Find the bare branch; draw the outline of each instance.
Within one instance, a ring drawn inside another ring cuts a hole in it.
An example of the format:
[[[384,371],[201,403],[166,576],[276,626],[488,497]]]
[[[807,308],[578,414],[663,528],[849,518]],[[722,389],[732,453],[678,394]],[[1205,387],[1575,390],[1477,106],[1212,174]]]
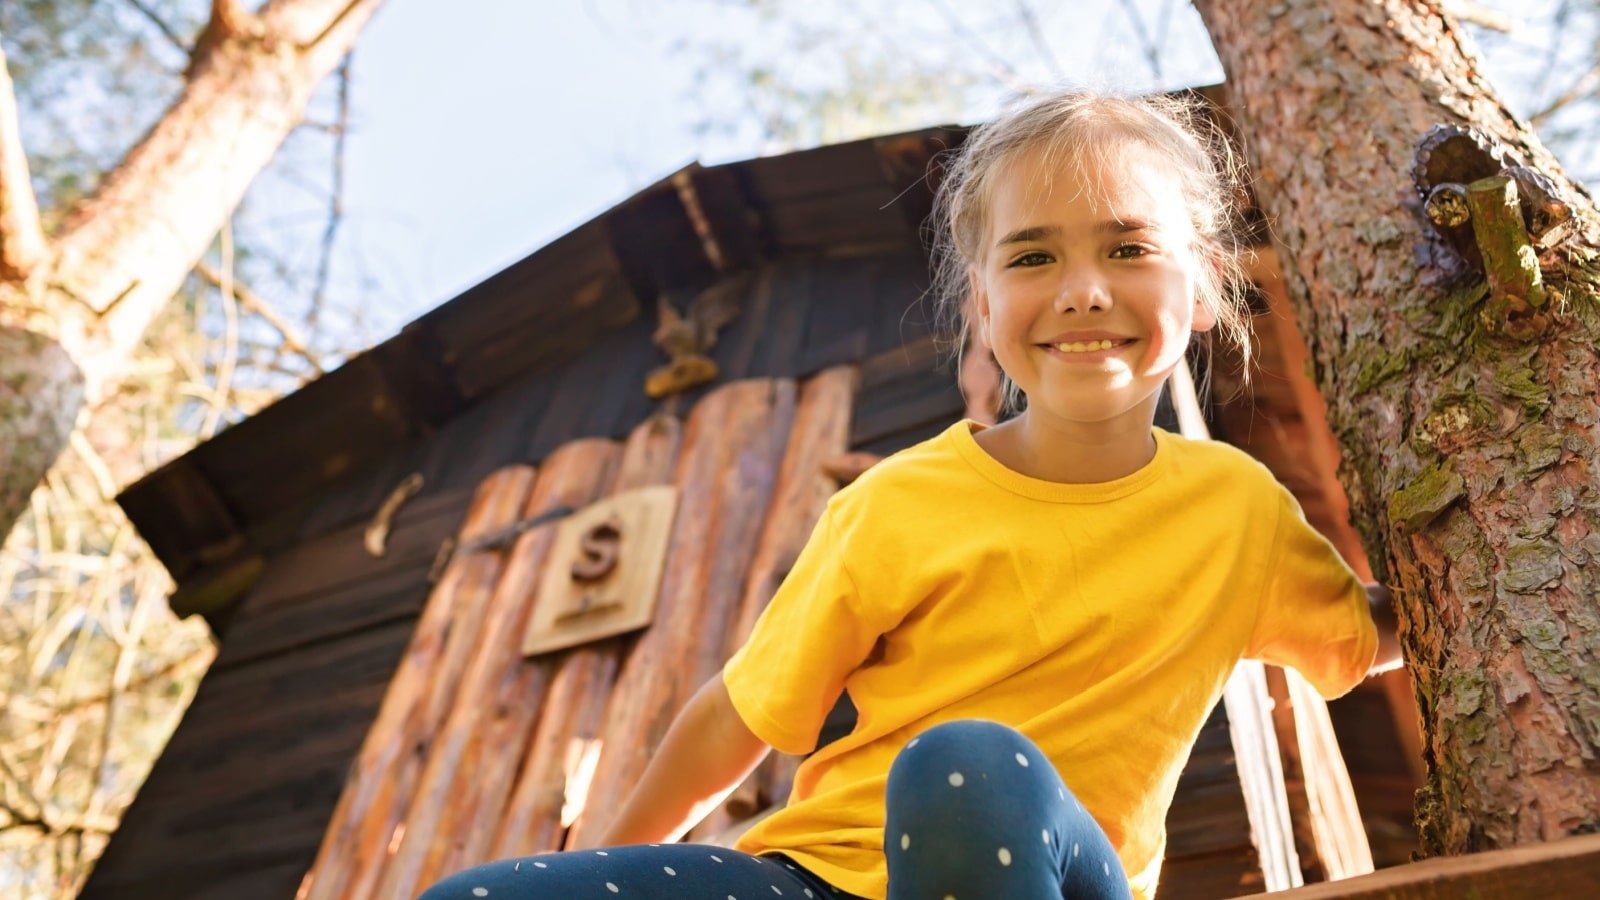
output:
[[[301,50],[307,50],[313,49],[322,44],[329,36],[337,28],[360,6],[368,0],[352,0],[342,8],[312,40],[302,45]]]
[[[1446,11],[1460,21],[1470,23],[1483,28],[1504,33],[1509,33],[1518,29],[1519,25],[1518,20],[1509,15],[1496,10],[1474,0],[1445,0],[1444,5]]]
[[[1132,25],[1146,60],[1154,77],[1158,80],[1164,78],[1161,62],[1161,48],[1157,40],[1152,37],[1139,11],[1135,0],[1122,0],[1120,6],[1127,15]]]
[[[239,0],[212,0],[212,14],[209,28],[215,28],[219,37],[224,38],[239,35],[258,33],[261,27],[259,19],[248,11]]]
[[[998,81],[1014,87],[1023,83],[1023,79],[1006,58],[992,49],[982,38],[967,26],[945,0],[931,0],[932,4],[945,20],[947,25],[957,37],[967,42],[969,46],[987,61]]]
[[[310,307],[307,317],[307,327],[314,338],[317,334],[331,269],[331,263],[337,232],[343,217],[344,169],[350,106],[350,78],[352,54],[347,54],[336,75],[339,81],[338,100],[338,117],[333,131],[335,142],[333,151],[329,217],[322,239],[321,253]]]
[[[1057,58],[1044,39],[1043,32],[1034,9],[1028,0],[1016,0],[1017,14],[1037,54],[1050,70],[1057,80],[1065,80],[1066,76]]]
[[[192,48],[177,34],[173,28],[142,0],[126,0],[137,11],[153,24],[156,29],[177,49],[186,56],[190,55]]]
[[[232,222],[225,222],[220,235],[222,256],[220,272],[223,281],[219,286],[226,325],[223,341],[223,359],[219,365],[209,411],[200,431],[202,439],[212,437],[225,416],[229,404],[228,399],[237,358],[238,327],[233,270],[234,259],[233,255]]]
[[[1596,64],[1576,79],[1569,87],[1540,110],[1529,117],[1529,124],[1535,128],[1541,127],[1554,115],[1566,107],[1595,93],[1600,87],[1600,62]]]
[[[24,280],[43,259],[46,253],[46,243],[33,190],[27,161],[21,141],[14,89],[8,73],[4,51],[0,48],[0,278]]]
[[[233,282],[233,293],[245,309],[259,316],[283,336],[285,346],[306,361],[318,375],[324,374],[325,370],[319,358],[291,323],[268,302],[235,278]],[[203,261],[194,270],[212,284],[220,289],[223,283],[222,274],[207,262]]]

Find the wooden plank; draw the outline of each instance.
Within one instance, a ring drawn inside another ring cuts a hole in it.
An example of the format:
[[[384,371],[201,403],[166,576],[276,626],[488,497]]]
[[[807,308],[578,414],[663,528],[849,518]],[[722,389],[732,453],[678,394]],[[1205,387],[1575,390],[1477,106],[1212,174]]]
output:
[[[875,304],[880,300],[871,293],[874,260],[870,259],[820,260],[813,269],[808,301],[809,313],[798,365],[798,374],[806,376],[831,366],[860,362],[866,355]]]
[[[557,528],[553,523],[522,533],[512,548],[474,633],[464,636],[472,642],[472,653],[454,690],[450,709],[441,726],[431,731],[427,757],[403,820],[404,834],[382,865],[382,873],[370,895],[347,891],[347,899],[411,897],[452,870],[478,861],[498,819],[506,785],[514,781],[516,765],[537,717],[553,666],[551,658],[523,658],[522,642]],[[562,507],[580,508],[600,497],[619,455],[615,443],[602,439],[585,439],[566,444],[542,462],[537,479],[520,512],[521,519],[532,518]],[[473,827],[481,817],[484,827]]]
[[[641,314],[640,304],[620,271],[612,270],[596,274],[570,296],[532,295],[519,298],[524,307],[537,311],[512,321],[484,323],[492,329],[476,344],[451,346],[457,380],[465,397],[486,395],[522,371],[547,368],[586,352],[590,344],[602,334],[626,324]]]
[[[432,740],[456,699],[455,688],[474,653],[485,609],[504,562],[502,550],[456,554],[428,602],[373,723],[363,741],[314,862],[307,896],[318,899],[368,895],[379,874],[398,827],[404,820],[413,788],[420,776]],[[495,473],[480,485],[458,538],[464,542],[513,522],[520,516],[535,477],[531,467],[513,467]]]
[[[887,190],[882,164],[878,156],[877,139],[866,139],[771,157],[755,159],[732,164],[731,168],[738,170],[749,189],[752,201],[760,208],[770,209],[774,204],[852,189],[873,188]]]
[[[345,527],[313,542],[294,546],[268,561],[268,569],[250,594],[242,601],[237,614],[241,623],[266,613],[271,608],[384,577],[392,573],[432,564],[444,540],[450,535],[467,510],[472,494],[463,490],[419,494],[401,508],[395,518],[384,556],[373,558],[364,547],[365,522]]]
[[[585,287],[607,276],[621,277],[608,229],[603,220],[595,219],[577,227],[417,320],[435,333],[444,348],[443,362],[450,367],[460,366],[478,348],[508,332],[521,332],[532,322],[559,317],[563,310],[592,303],[594,298],[585,293]]]
[[[1600,896],[1600,834],[1576,836],[1546,843],[1451,858],[1439,858],[1398,866],[1348,880],[1309,886],[1272,895],[1283,900],[1484,900],[1522,900],[1526,898],[1590,898]]]
[[[198,470],[190,458],[186,456],[170,462],[125,489],[116,499],[128,517],[138,525],[141,536],[177,579],[181,579],[200,566],[200,550],[207,547],[244,549],[241,522],[211,483],[207,475]]]
[[[502,858],[558,850],[564,843],[567,827],[583,812],[600,747],[599,739],[611,690],[621,664],[636,643],[639,635],[629,635],[572,650],[558,661],[538,724],[497,825],[489,815],[472,827],[495,825],[496,830],[486,858]],[[650,420],[635,428],[625,443],[611,494],[671,482],[677,462],[682,428],[677,420],[663,417]],[[483,852],[476,843],[471,851]]]
[[[260,522],[331,485],[415,434],[415,429],[389,395],[388,386],[371,355],[354,358],[332,376],[321,378],[198,446],[185,457],[210,481],[217,493],[241,521]]]
[[[895,195],[882,183],[855,190],[844,190],[806,198],[779,201],[766,206],[766,223],[778,253],[800,253],[810,251],[837,251],[880,252],[891,250],[921,248],[918,235],[891,206]]]
[[[772,491],[793,416],[796,393],[792,382],[752,380],[719,387],[694,409],[684,433],[682,455],[675,481],[682,495],[655,621],[621,669],[607,714],[600,759],[584,814],[574,823],[567,846],[594,844],[630,790],[682,704],[721,666],[724,634],[735,612],[746,571]]]
[[[759,265],[769,239],[740,167],[735,165],[691,169],[690,180],[714,238],[722,253],[726,271],[748,270]]]
[[[172,878],[179,867],[187,889],[160,896],[223,896],[216,885],[234,873],[269,864],[255,857],[264,845],[273,844],[272,860],[295,859],[299,871],[280,882],[290,892],[314,853],[348,766],[412,630],[404,620],[355,636],[336,651],[348,659],[335,665],[337,680],[302,679],[286,684],[278,677],[295,668],[293,660],[280,660],[260,671],[209,672],[197,696],[126,814],[82,897],[137,897],[139,884],[156,872]],[[272,703],[240,702],[239,681],[276,682]],[[264,824],[253,817],[268,812],[265,806],[241,812],[239,798],[263,791],[262,803],[275,803],[267,794],[276,793],[284,804]],[[291,707],[296,714],[275,721],[265,730],[248,720],[255,714]],[[185,825],[203,820],[219,828],[198,838]],[[184,860],[182,868],[169,863]]]
[[[611,235],[614,252],[636,296],[650,299],[663,292],[702,287],[715,280],[716,273],[680,195],[670,177],[636,194],[601,217]]]
[[[962,416],[965,404],[953,374],[935,367],[931,341],[910,348],[889,351],[863,364],[863,381],[852,424],[851,447],[860,448],[893,434],[932,423],[947,425]],[[908,360],[908,366],[897,370],[893,366],[902,360]]]
[[[734,618],[728,631],[719,662],[724,662],[743,645],[809,538],[828,501],[839,486],[824,472],[823,463],[846,450],[852,404],[859,375],[853,366],[839,366],[809,379],[803,387],[773,493]],[[703,840],[727,830],[734,823],[786,797],[762,794],[783,782],[782,774],[788,765],[783,754],[772,754],[724,803],[689,833],[688,840]]]
[[[427,565],[419,565],[351,583],[323,594],[306,595],[261,609],[246,617],[242,609],[230,622],[228,637],[213,667],[215,671],[326,640],[335,639],[401,618],[414,619],[419,614],[429,592]]]

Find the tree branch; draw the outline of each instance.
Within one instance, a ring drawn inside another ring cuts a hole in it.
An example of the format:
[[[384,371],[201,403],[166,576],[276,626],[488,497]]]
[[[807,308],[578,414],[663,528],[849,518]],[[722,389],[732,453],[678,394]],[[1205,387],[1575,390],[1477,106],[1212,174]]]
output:
[[[187,57],[191,54],[192,48],[177,34],[173,28],[142,0],[126,0],[137,11],[153,24],[156,29],[177,49]]]
[[[21,141],[14,89],[8,73],[4,51],[0,48],[0,279],[23,281],[45,257],[46,245],[27,162]]]
[[[310,309],[307,318],[307,326],[313,336],[317,335],[323,305],[325,301],[335,241],[343,217],[344,167],[350,107],[350,88],[351,54],[347,54],[337,73],[339,85],[338,96],[338,117],[334,129],[334,144],[329,216],[323,236],[320,256]]]
[[[73,335],[69,348],[83,369],[91,398],[101,397],[106,381],[116,377],[156,314],[166,305],[201,258],[255,176],[264,168],[303,114],[316,83],[336,67],[382,0],[272,0],[256,14],[244,12],[240,0],[213,0],[213,20],[196,49],[185,91],[116,169],[66,217],[56,243],[62,260],[56,270],[61,292],[81,296],[98,315],[63,323],[63,333]],[[217,35],[237,25],[240,13],[250,34],[223,38]],[[303,47],[306,36],[327,36],[299,54],[282,52],[283,47]]]
[[[1483,28],[1504,33],[1508,33],[1517,29],[1519,23],[1513,17],[1474,0],[1445,0],[1444,6],[1446,11],[1460,21],[1470,23]]]
[[[318,357],[298,332],[269,302],[241,283],[235,278],[231,281],[234,295],[245,309],[259,316],[283,336],[285,346],[305,359],[319,376],[326,372]],[[223,285],[223,275],[207,262],[201,261],[195,271],[213,285],[221,289]]]

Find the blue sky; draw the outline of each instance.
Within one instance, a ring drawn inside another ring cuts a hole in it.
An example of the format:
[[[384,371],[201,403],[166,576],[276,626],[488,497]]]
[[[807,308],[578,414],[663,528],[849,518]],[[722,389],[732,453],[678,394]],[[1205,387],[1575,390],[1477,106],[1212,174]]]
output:
[[[731,134],[701,135],[694,127],[706,114],[706,101],[694,97],[694,55],[670,49],[685,34],[725,34],[760,56],[764,41],[778,54],[778,40],[749,15],[715,0],[674,0],[660,5],[631,0],[454,3],[447,0],[388,0],[358,41],[353,64],[352,127],[345,168],[345,217],[339,237],[335,284],[366,283],[358,293],[369,338],[376,340],[679,167],[696,160],[709,164],[760,155],[765,149],[749,118]],[[1141,61],[1129,57],[1107,64],[1106,49],[1086,50],[1090,43],[1126,26],[1107,0],[1087,0],[1042,23],[1060,38],[1058,52],[1106,75],[1124,69],[1129,77],[1145,77]],[[302,271],[314,267],[323,200],[304,190],[271,186],[269,177],[256,195],[274,227],[294,228],[302,237],[289,263]],[[950,43],[945,22],[926,13],[940,5],[932,0],[893,0],[914,18],[884,37],[921,42],[919,49]],[[942,5],[965,19],[983,16],[987,5],[963,2]],[[806,77],[804,60],[780,60],[796,78]],[[974,122],[992,111],[979,108],[956,118]],[[1198,67],[1216,66],[1205,46]],[[905,123],[910,128],[951,120],[946,118]],[[312,151],[307,168],[322,166]]]
[[[691,160],[713,163],[759,155],[767,148],[735,97],[712,101],[694,96],[695,56],[671,48],[687,35],[722,35],[736,40],[749,59],[772,62],[783,78],[834,77],[839,64],[825,47],[797,56],[735,0],[388,0],[358,42],[353,65],[353,121],[346,163],[345,216],[335,260],[335,281],[360,310],[365,338],[379,341],[410,321]],[[1180,86],[1218,81],[1222,75],[1190,5],[1176,0],[1140,0],[1151,31],[1162,9],[1173,11],[1158,80],[1138,54],[1129,17],[1111,0],[1082,0],[1069,4],[1034,4],[1059,69],[1068,77],[1124,87]],[[876,0],[869,8],[844,0],[819,0],[787,7],[808,10],[815,25],[864,29],[890,54],[956,53],[953,64],[984,66],[974,45],[1020,61],[1019,73],[1032,81],[1050,80],[1054,74],[1024,40],[1007,36],[996,5],[975,0]],[[317,192],[273,186],[269,176],[259,190],[270,227],[294,228],[293,270],[313,270],[325,201]],[[953,115],[899,124],[919,128],[940,121],[979,121],[992,113],[1003,91],[998,87]],[[694,126],[714,108],[739,125],[730,133],[705,137]],[[1549,38],[1524,31],[1499,40],[1538,46]],[[308,167],[325,167],[326,152],[311,139]],[[952,39],[952,23],[971,32]]]
[[[689,82],[688,65],[670,58],[666,48],[592,5],[579,2],[482,3],[473,11],[443,14],[440,0],[390,0],[362,36],[354,61],[354,120],[346,166],[350,250],[386,270],[384,281],[398,291],[382,318],[395,328],[592,217],[655,178],[695,159],[698,141],[683,113]]]

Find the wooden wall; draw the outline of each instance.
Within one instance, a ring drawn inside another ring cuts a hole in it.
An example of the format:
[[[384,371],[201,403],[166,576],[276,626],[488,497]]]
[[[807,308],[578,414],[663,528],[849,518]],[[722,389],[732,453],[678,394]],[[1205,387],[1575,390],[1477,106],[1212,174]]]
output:
[[[578,436],[621,437],[656,408],[641,391],[646,372],[665,361],[648,340],[654,323],[645,317],[602,335],[584,353],[556,368],[518,378],[425,439],[398,444],[379,464],[352,473],[310,507],[267,527],[297,537],[268,561],[267,573],[227,620],[219,657],[82,893],[83,898],[290,898],[311,863],[350,766],[408,641],[428,591],[426,576],[440,545],[459,525],[475,484],[505,464],[537,461]],[[757,376],[803,376],[842,362],[864,362],[851,444],[883,453],[924,438],[960,415],[962,404],[950,372],[937,370],[928,340],[930,312],[920,298],[926,278],[921,250],[910,248],[855,258],[792,259],[758,268],[738,279],[745,312],[722,335],[713,353],[727,380]],[[386,557],[374,560],[362,548],[362,530],[385,496],[409,473],[422,472],[426,486],[398,514]],[[703,390],[682,400],[685,410]]]

